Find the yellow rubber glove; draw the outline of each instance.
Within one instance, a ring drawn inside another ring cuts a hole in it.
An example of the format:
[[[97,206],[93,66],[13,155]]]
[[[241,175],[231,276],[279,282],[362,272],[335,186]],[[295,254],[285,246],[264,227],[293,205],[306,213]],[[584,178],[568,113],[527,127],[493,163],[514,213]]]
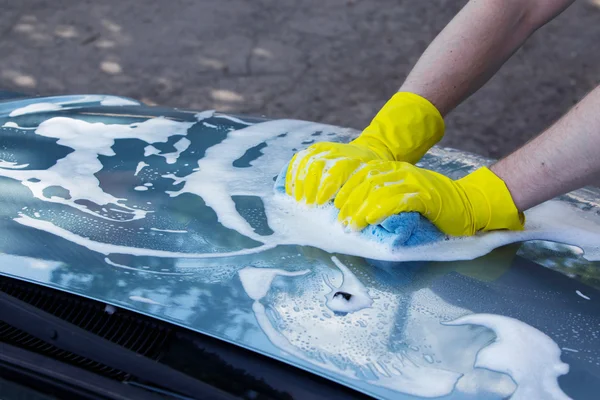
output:
[[[358,138],[347,144],[325,142],[317,143],[298,153],[291,160],[286,177],[286,193],[298,200],[304,199],[307,204],[323,204],[331,200],[341,187],[361,164],[373,160],[406,161],[414,164],[436,143],[442,138],[444,131],[444,122],[440,113],[429,101],[418,95],[406,92],[398,92],[388,101]]]
[[[402,162],[384,161],[372,161],[356,172],[341,189],[335,199],[335,205],[340,211],[338,220],[354,229],[360,230],[370,224],[376,224],[388,217],[403,212],[417,211],[427,218],[444,233],[457,236],[473,235],[477,232],[502,229],[519,230],[523,229],[524,217],[517,209],[507,188],[503,181],[487,168],[483,167],[461,179],[455,181],[443,175]]]

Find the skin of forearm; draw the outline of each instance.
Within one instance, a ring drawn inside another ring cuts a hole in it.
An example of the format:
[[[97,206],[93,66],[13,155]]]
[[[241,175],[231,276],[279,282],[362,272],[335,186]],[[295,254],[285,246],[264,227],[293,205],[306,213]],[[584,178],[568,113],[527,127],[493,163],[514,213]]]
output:
[[[515,152],[491,167],[492,171],[505,182],[518,209],[522,211],[562,194],[589,184],[600,182],[600,86],[598,86],[556,123],[540,135]]]
[[[423,54],[399,90],[418,94],[430,101],[444,116],[483,85],[523,43],[533,32],[568,7],[575,0],[471,0],[464,7],[434,40]]]

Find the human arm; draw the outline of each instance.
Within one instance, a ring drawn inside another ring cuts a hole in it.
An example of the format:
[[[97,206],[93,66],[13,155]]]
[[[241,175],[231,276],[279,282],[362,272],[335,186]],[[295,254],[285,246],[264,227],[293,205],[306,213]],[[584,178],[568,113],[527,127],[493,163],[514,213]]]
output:
[[[441,32],[428,47],[406,79],[400,90],[415,93],[429,100],[444,116],[488,81],[532,33],[566,9],[575,0],[471,0],[464,7]]]
[[[598,86],[556,123],[530,142],[491,167],[492,171],[505,182],[517,208],[523,211],[549,199],[594,182],[600,178],[600,86]]]
[[[427,150],[442,138],[444,131],[443,116],[487,81],[510,56],[534,31],[571,4],[574,0],[471,0],[430,45],[418,62],[400,89],[380,111],[369,125],[357,139],[348,144],[321,142],[294,156],[287,171],[286,180],[286,192],[297,200],[303,200],[308,204],[323,204],[332,199],[340,188],[362,163],[379,160],[417,162]]]
[[[600,176],[600,102],[600,86],[594,90],[561,119],[542,134],[490,168],[482,168],[456,181],[438,173],[399,162],[370,162],[347,181],[335,199],[335,205],[340,209],[339,220],[354,229],[363,229],[366,225],[379,223],[388,216],[404,212],[417,211],[426,217],[445,233],[458,236],[472,235],[478,232],[502,229],[519,230],[523,225],[522,211],[554,197],[598,180]]]

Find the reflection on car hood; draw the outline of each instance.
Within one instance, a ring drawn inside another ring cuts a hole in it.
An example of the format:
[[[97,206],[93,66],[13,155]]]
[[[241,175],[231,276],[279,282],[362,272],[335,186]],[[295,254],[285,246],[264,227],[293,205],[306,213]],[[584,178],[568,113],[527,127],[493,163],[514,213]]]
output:
[[[532,393],[541,398],[587,398],[600,389],[600,324],[598,263],[585,260],[581,250],[571,246],[541,241],[503,247],[475,260],[448,262],[382,262],[357,256],[366,250],[340,249],[338,243],[318,243],[328,226],[317,232],[286,232],[287,217],[277,206],[258,196],[272,185],[269,166],[279,165],[301,147],[317,140],[346,141],[357,133],[352,130],[301,121],[268,121],[209,112],[202,113],[146,107],[133,100],[111,96],[87,95],[32,99],[0,103],[0,273],[74,293],[163,319],[274,357],[381,398],[506,398],[524,398]],[[435,148],[422,160],[422,165],[456,178],[490,161],[454,150]],[[562,198],[591,216],[598,214],[598,191],[585,188]],[[228,140],[247,141],[242,153]],[[293,147],[285,136],[302,139]]]

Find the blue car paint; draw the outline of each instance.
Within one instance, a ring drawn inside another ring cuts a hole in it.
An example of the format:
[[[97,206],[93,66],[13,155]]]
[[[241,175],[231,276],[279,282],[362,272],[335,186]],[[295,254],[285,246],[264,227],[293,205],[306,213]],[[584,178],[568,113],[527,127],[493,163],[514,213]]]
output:
[[[328,354],[320,349],[300,348],[301,357],[286,351],[271,341],[257,321],[252,301],[239,278],[239,271],[248,266],[311,272],[296,278],[276,277],[269,291],[260,301],[266,305],[267,315],[275,330],[285,331],[296,320],[288,316],[298,312],[331,324],[347,335],[368,333],[392,354],[408,353],[423,365],[444,366],[453,363],[432,352],[431,348],[450,350],[462,345],[461,353],[474,355],[495,337],[491,331],[478,327],[475,337],[467,335],[468,329],[438,327],[444,335],[416,335],[408,329],[448,319],[447,309],[462,310],[466,313],[491,313],[514,317],[545,332],[561,347],[577,351],[563,351],[562,360],[570,365],[570,372],[558,379],[562,389],[573,398],[590,398],[600,390],[600,344],[597,328],[600,324],[598,278],[570,279],[542,265],[573,264],[582,268],[598,268],[599,264],[585,261],[568,246],[560,247],[562,254],[556,258],[556,249],[543,243],[520,250],[518,244],[502,248],[476,260],[446,263],[434,262],[391,263],[338,255],[384,310],[387,303],[394,311],[382,317],[372,315],[348,326],[347,321],[355,316],[331,313],[323,306],[325,289],[318,285],[326,275],[330,281],[339,280],[339,272],[331,262],[331,255],[319,249],[296,246],[282,246],[256,254],[212,260],[139,256],[123,254],[101,254],[58,236],[15,223],[23,208],[44,210],[43,218],[64,218],[63,223],[81,223],[83,214],[58,204],[51,206],[33,197],[29,189],[12,179],[0,177],[0,273],[88,297],[174,323],[280,359],[380,398],[410,399],[419,397],[377,385],[377,371],[366,369],[356,371],[355,378],[330,372],[311,360],[325,357],[343,368],[354,368],[345,364],[343,354]],[[157,242],[167,250],[196,252],[199,246],[252,247],[252,241],[220,226],[210,208],[193,194],[170,198],[159,180],[153,181],[156,191],[134,192],[137,182],[133,174],[145,144],[135,140],[121,140],[112,147],[117,156],[100,158],[104,167],[98,175],[102,188],[116,196],[152,203],[155,207],[148,221],[185,229],[186,235],[167,235]],[[127,124],[159,116],[194,123],[194,113],[161,108],[138,106],[102,107],[97,100],[83,95],[43,99],[68,105],[64,109],[19,116],[18,126],[33,127],[50,117],[63,116],[94,122]],[[0,127],[0,159],[27,159],[34,168],[47,168],[70,151],[48,139]],[[207,120],[218,129],[196,124],[191,129],[192,144],[175,165],[180,174],[192,171],[196,162],[208,148],[226,137],[227,132],[262,120],[245,117],[242,123],[213,116]],[[422,163],[450,175],[460,175],[482,161],[449,151],[445,157],[428,155]],[[132,232],[144,227],[147,222],[131,221],[121,240],[129,239],[131,246],[144,247],[148,241]],[[10,120],[9,111],[42,99],[0,103],[0,125]],[[473,394],[455,390],[444,399],[497,398],[483,387]],[[258,208],[254,200],[241,198],[235,203],[242,212]],[[442,303],[417,300],[425,292],[434,294]],[[429,341],[440,338],[448,341],[440,347]],[[577,296],[576,291],[586,293],[590,300]],[[470,342],[463,341],[467,337],[476,338]],[[384,331],[377,326],[386,323]],[[115,238],[101,237],[106,242]]]

